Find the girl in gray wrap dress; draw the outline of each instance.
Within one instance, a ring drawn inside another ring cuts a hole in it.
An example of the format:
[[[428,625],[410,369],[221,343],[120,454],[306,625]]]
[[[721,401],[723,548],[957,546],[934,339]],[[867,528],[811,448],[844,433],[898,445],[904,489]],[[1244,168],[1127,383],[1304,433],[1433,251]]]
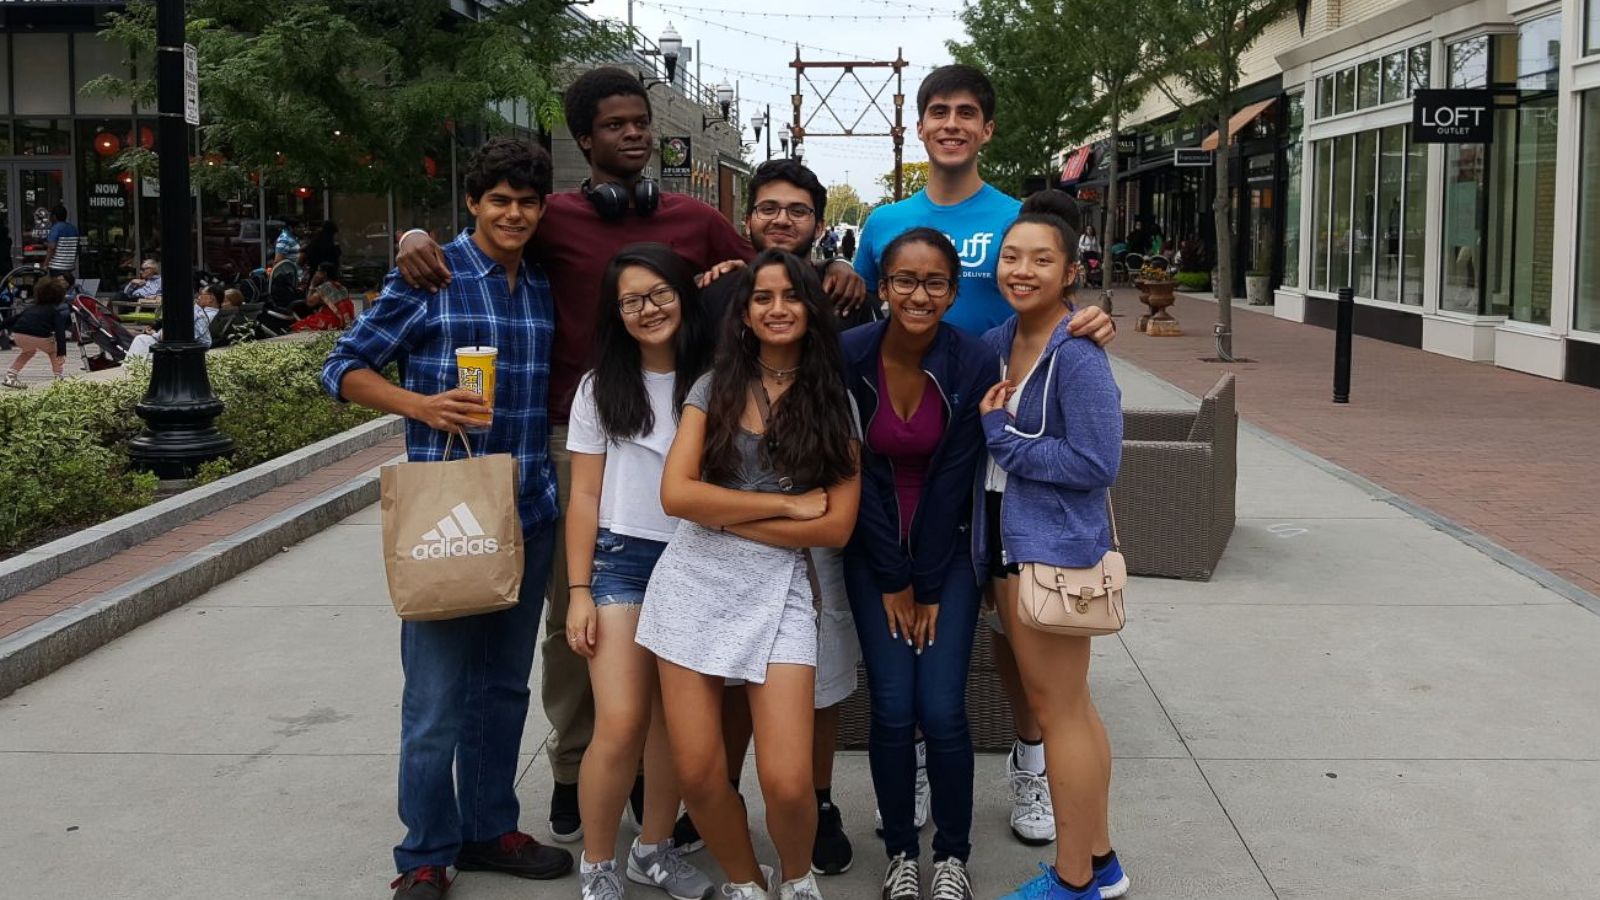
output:
[[[817,817],[811,766],[816,624],[805,547],[842,547],[852,532],[859,499],[856,427],[842,379],[843,366],[831,309],[813,268],[788,252],[764,252],[750,264],[723,321],[717,361],[686,396],[679,427],[662,476],[662,508],[682,521],[652,573],[636,634],[636,641],[656,655],[672,753],[689,813],[729,880],[724,893],[735,900],[821,900],[810,866]],[[720,718],[726,678],[745,679],[754,727],[757,766],[781,873],[757,865],[742,804],[728,782]]]

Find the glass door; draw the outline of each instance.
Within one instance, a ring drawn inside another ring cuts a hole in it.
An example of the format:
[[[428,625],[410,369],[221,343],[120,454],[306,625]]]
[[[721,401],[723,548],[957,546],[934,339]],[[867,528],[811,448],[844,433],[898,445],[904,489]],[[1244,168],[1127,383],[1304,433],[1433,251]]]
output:
[[[73,207],[69,172],[66,163],[47,163],[27,162],[7,164],[4,180],[7,204],[6,220],[13,239],[13,257],[16,265],[28,264],[42,267],[46,264],[48,234],[52,224],[51,212],[58,203],[67,206],[69,221],[73,221]]]

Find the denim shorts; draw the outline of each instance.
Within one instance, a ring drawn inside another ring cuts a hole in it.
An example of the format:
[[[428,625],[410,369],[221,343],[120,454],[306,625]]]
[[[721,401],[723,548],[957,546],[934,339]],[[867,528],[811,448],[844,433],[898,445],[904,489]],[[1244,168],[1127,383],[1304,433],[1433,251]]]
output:
[[[596,607],[618,604],[642,605],[650,577],[659,559],[666,547],[666,543],[637,537],[616,534],[602,527],[597,533],[593,559],[590,590]]]

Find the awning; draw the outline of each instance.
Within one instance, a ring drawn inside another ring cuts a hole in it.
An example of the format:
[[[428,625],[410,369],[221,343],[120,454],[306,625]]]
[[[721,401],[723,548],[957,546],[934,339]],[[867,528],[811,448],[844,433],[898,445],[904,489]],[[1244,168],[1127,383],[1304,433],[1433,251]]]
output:
[[[1065,186],[1070,186],[1077,183],[1088,170],[1089,159],[1093,152],[1092,144],[1073,151],[1068,157],[1061,173],[1060,183]]]
[[[1275,103],[1277,98],[1273,97],[1244,107],[1230,117],[1228,125],[1228,132],[1230,136],[1230,145],[1233,138],[1237,136],[1245,126],[1249,125],[1267,109]],[[1214,132],[1205,138],[1200,145],[1201,149],[1215,151],[1218,146],[1218,134]]]

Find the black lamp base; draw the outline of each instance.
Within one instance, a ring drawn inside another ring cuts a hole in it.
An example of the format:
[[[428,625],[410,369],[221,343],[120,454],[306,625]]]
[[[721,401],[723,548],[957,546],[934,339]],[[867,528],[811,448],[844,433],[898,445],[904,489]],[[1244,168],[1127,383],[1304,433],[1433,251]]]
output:
[[[135,408],[147,425],[146,430],[129,442],[129,459],[136,467],[148,470],[165,479],[191,477],[200,464],[224,456],[233,449],[233,441],[216,429],[215,420],[224,410],[224,404],[212,395],[205,365],[205,346],[196,342],[161,342],[152,347],[153,367],[150,385],[145,397]]]

